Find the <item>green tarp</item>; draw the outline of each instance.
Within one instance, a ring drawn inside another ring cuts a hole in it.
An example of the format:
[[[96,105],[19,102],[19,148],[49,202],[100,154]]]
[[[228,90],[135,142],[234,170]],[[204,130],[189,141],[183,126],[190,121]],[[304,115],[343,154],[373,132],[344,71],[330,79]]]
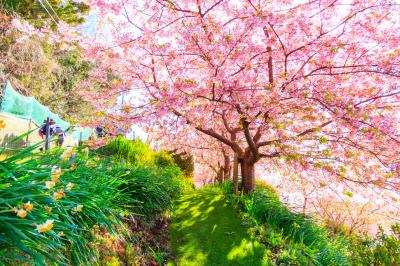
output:
[[[67,122],[63,120],[56,114],[52,112],[45,106],[39,103],[35,98],[21,95],[21,94],[14,90],[9,82],[7,82],[4,91],[3,99],[1,104],[0,111],[20,118],[29,120],[30,119],[38,125],[42,125],[44,121],[47,117],[51,118],[64,130],[68,130],[71,125]],[[91,128],[74,127],[73,138],[78,141],[82,132],[82,140],[87,140],[90,136],[92,132]]]

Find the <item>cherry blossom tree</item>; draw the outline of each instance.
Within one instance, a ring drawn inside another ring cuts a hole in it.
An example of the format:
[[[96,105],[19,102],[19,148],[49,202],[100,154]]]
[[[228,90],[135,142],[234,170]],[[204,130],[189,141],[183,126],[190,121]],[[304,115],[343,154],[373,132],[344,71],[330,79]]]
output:
[[[115,51],[119,60],[115,61],[123,71],[125,80],[139,88],[145,100],[132,106],[132,116],[143,115],[143,121],[177,121],[177,127],[189,127],[213,138],[227,147],[237,156],[246,194],[254,189],[254,168],[257,163],[290,165],[298,171],[320,170],[333,176],[340,181],[348,181],[360,184],[372,184],[386,189],[399,190],[399,120],[398,115],[400,94],[399,81],[400,38],[399,5],[394,1],[270,1],[178,0],[114,1],[92,0],[92,4],[114,21],[113,43],[98,54]]]
[[[261,164],[257,169],[257,176],[261,177],[275,188],[281,199],[289,208],[296,212],[300,212],[318,219],[321,223],[326,225],[333,232],[343,231],[349,234],[356,232],[367,232],[374,236],[377,232],[379,226],[389,231],[392,224],[400,221],[400,207],[398,203],[400,200],[400,194],[395,191],[384,189],[372,184],[361,184],[344,180],[339,180],[330,174],[320,171],[297,172],[289,166],[287,167],[277,164],[273,166]]]

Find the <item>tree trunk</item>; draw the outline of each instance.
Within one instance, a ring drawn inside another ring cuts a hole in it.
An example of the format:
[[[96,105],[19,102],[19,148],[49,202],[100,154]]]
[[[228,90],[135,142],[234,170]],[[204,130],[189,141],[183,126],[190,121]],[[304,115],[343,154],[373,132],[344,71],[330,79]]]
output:
[[[229,179],[230,177],[231,162],[229,156],[229,155],[224,153],[224,167],[223,172],[224,170],[223,177],[223,182]]]
[[[224,175],[224,168],[222,167],[220,167],[219,170],[217,177],[219,184],[222,184],[223,183]]]
[[[306,213],[307,203],[308,199],[306,194],[304,197],[302,212],[303,212],[304,215]]]
[[[240,164],[241,164],[241,168],[242,180],[244,192],[246,195],[254,190],[255,182],[255,164],[246,160],[242,160]]]
[[[236,194],[238,194],[238,172],[239,168],[238,157],[237,153],[234,153],[233,171],[233,192]]]

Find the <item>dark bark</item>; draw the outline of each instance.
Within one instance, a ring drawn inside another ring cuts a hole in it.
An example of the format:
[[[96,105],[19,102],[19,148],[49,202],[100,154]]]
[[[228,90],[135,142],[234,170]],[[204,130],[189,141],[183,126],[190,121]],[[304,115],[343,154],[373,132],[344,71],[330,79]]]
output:
[[[233,170],[233,190],[235,194],[238,194],[238,178],[239,166],[238,157],[237,153],[234,153]]]
[[[254,190],[255,180],[255,170],[254,172],[255,167],[255,163],[249,160],[241,160],[240,164],[241,166],[242,183],[244,192],[246,195]]]
[[[230,159],[229,155],[225,152],[224,153],[224,158],[223,175],[223,182],[229,179],[230,177],[231,162]]]
[[[224,175],[224,169],[221,165],[219,168],[219,170],[217,175],[217,179],[220,185],[221,184],[223,183]]]

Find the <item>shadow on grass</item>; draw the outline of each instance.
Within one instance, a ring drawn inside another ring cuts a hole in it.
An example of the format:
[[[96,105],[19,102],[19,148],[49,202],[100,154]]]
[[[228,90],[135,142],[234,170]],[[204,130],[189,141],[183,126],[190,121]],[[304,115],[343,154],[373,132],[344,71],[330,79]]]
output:
[[[171,245],[174,250],[178,266],[193,265],[199,266],[204,265],[208,266],[217,265],[250,265],[254,266],[263,265],[268,265],[266,258],[266,250],[263,245],[251,239],[247,231],[247,227],[242,224],[242,220],[238,217],[233,208],[226,203],[222,195],[217,193],[211,189],[197,191],[193,194],[185,195],[179,200],[175,202],[175,209],[170,229],[170,233]]]

